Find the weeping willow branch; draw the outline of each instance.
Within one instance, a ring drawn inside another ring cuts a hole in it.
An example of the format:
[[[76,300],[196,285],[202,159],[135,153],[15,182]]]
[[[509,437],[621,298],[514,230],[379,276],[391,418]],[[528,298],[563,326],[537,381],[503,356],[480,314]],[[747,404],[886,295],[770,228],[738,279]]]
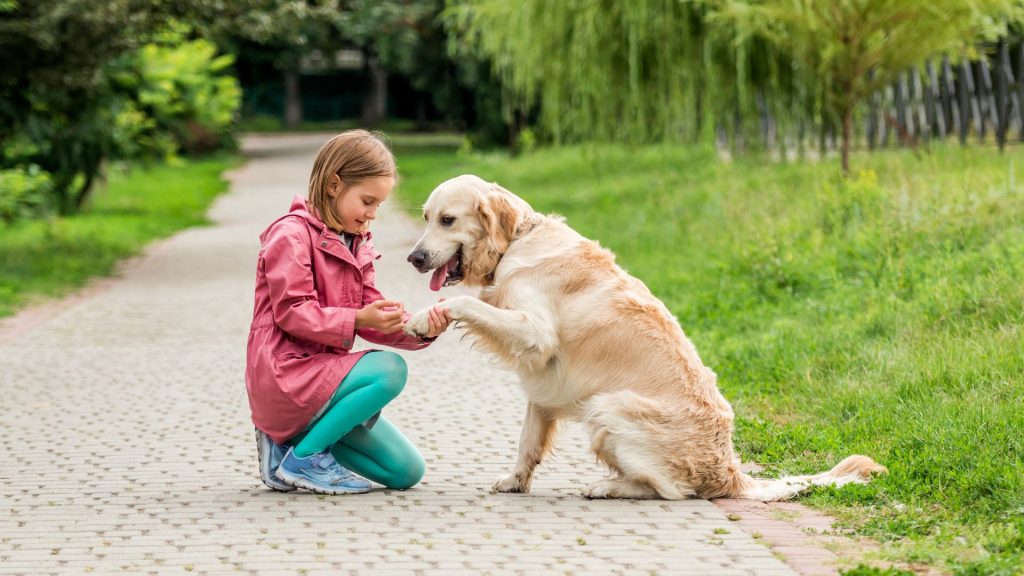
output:
[[[690,141],[713,137],[715,125],[732,127],[735,116],[757,115],[759,93],[762,106],[784,121],[792,116],[792,99],[785,88],[794,84],[794,75],[804,73],[760,37],[740,40],[733,22],[708,19],[721,2],[708,0],[679,1],[675,0],[564,0],[557,2],[542,0],[451,0],[444,16],[455,40],[490,61],[522,105],[538,105],[541,127],[554,143],[588,140],[629,142]]]

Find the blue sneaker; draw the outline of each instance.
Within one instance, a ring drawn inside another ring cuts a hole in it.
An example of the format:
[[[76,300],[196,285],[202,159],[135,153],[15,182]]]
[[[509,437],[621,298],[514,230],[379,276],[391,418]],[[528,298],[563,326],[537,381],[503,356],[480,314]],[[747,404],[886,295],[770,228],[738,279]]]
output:
[[[274,443],[263,431],[256,429],[256,437],[261,480],[265,485],[274,490],[283,492],[294,491],[296,488],[281,481],[274,474],[286,452],[286,447]]]
[[[288,451],[276,472],[277,478],[292,486],[299,487],[318,493],[332,495],[366,493],[372,488],[370,482],[356,475],[340,465],[328,451],[321,452],[305,458],[301,458],[295,455],[293,446]]]

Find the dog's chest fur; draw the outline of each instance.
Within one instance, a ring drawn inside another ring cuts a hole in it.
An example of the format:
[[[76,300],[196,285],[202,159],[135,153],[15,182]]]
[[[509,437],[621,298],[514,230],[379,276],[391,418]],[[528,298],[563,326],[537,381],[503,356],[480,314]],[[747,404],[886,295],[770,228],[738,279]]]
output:
[[[494,307],[509,310],[529,311],[551,325],[552,342],[538,346],[549,350],[545,353],[517,355],[504,343],[491,339],[489,334],[476,334],[478,344],[502,360],[504,364],[517,373],[530,401],[564,417],[579,418],[578,406],[595,391],[589,381],[593,375],[580,373],[578,366],[571,368],[566,360],[566,353],[586,342],[590,337],[591,323],[586,312],[601,306],[605,294],[623,273],[614,264],[614,257],[595,243],[584,238],[560,221],[546,221],[533,242],[516,243],[502,259],[494,275],[494,283],[481,291],[479,298]]]

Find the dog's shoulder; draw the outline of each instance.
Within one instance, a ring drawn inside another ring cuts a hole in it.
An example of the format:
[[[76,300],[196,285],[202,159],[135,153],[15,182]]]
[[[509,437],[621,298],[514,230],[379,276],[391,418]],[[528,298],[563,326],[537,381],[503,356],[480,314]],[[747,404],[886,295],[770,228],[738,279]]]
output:
[[[571,254],[577,246],[587,240],[565,224],[562,217],[542,216],[527,234],[515,240],[509,247],[498,266],[497,275],[509,275],[525,269],[533,269],[549,261]]]

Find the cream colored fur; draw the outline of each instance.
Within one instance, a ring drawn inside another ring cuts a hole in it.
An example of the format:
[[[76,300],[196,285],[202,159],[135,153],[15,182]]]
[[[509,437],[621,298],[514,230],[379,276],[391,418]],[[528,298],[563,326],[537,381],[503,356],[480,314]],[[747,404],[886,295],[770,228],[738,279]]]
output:
[[[529,400],[513,472],[493,485],[500,492],[528,492],[535,468],[550,449],[558,420],[570,418],[584,423],[594,454],[611,469],[611,476],[584,489],[584,496],[595,498],[645,498],[728,497],[774,500],[788,499],[813,485],[861,483],[885,469],[866,456],[851,456],[827,473],[773,480],[755,479],[741,472],[732,442],[733,411],[716,386],[716,375],[704,365],[672,313],[639,281],[616,265],[613,254],[575,232],[561,218],[536,214],[525,201],[497,185],[466,174],[443,183],[434,190],[423,208],[428,227],[414,249],[427,254],[427,268],[442,266],[462,249],[465,283],[483,288],[478,298],[458,295],[440,304],[484,347],[518,373]],[[405,326],[408,333],[421,336],[427,333],[427,309],[416,313]]]

